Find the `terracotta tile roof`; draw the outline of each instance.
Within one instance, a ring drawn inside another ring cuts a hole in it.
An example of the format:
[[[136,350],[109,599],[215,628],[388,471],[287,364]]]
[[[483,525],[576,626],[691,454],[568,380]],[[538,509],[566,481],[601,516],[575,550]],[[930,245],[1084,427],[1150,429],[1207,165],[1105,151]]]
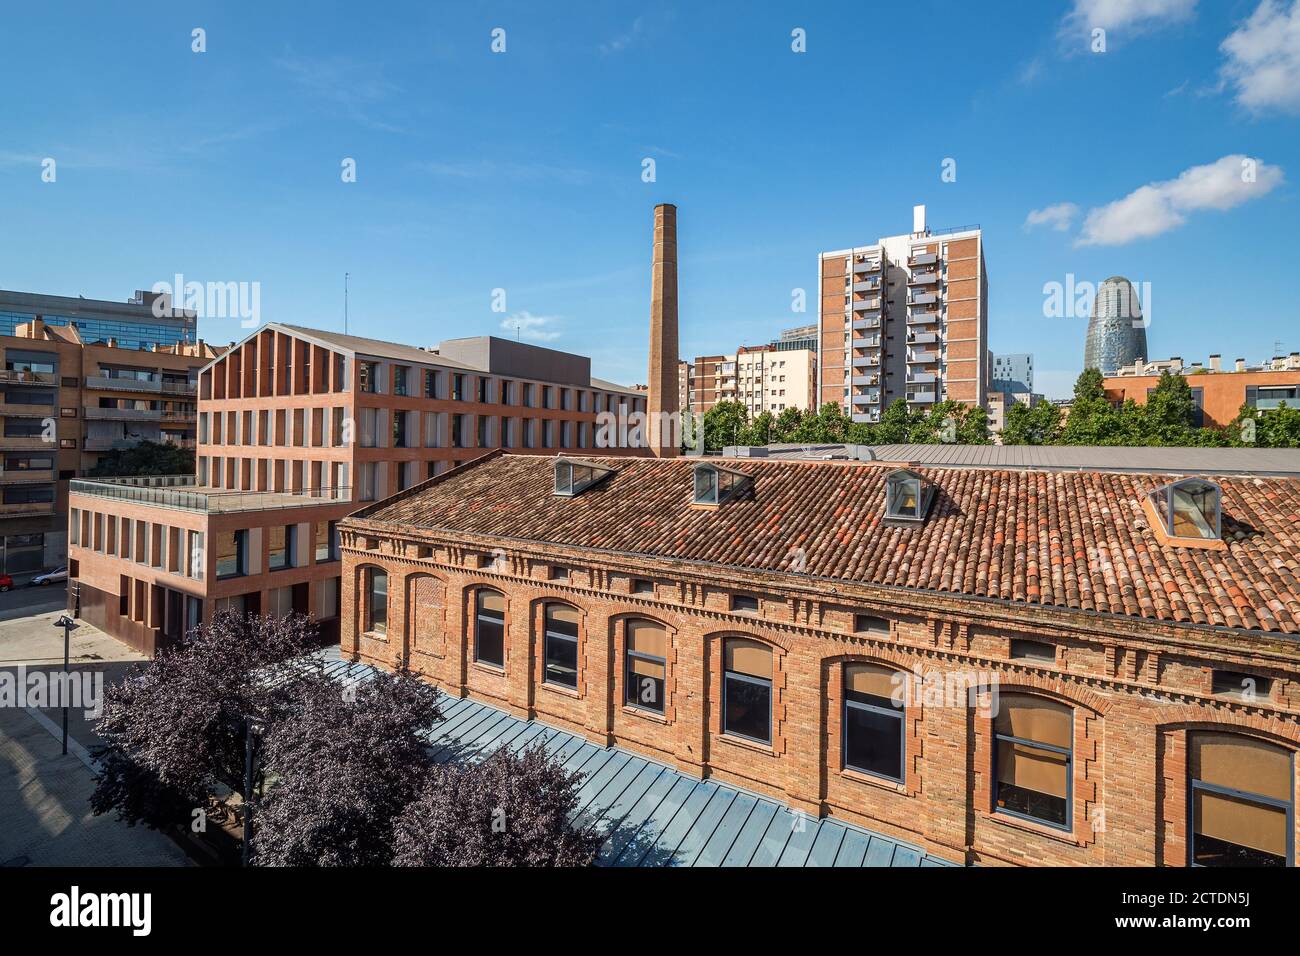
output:
[[[1162,546],[1148,526],[1140,503],[1148,491],[1171,480],[1167,475],[946,468],[917,468],[938,490],[928,518],[919,528],[883,525],[884,479],[892,468],[870,464],[727,459],[724,465],[753,475],[753,490],[713,511],[691,507],[690,470],[699,459],[596,459],[619,470],[612,478],[572,499],[553,496],[553,458],[496,454],[357,513],[362,520],[503,537],[788,573],[802,554],[806,575],[1178,622],[1300,634],[1300,480],[1280,478],[1222,478],[1224,551]]]

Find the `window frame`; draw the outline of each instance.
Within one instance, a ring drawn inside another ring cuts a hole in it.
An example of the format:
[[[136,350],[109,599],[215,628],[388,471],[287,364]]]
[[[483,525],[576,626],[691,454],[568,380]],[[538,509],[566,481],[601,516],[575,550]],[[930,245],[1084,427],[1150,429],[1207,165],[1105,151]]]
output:
[[[623,623],[624,675],[624,706],[661,717],[667,717],[668,667],[667,657],[631,649],[628,625],[638,621],[643,621],[661,629],[664,635],[665,647],[672,641],[668,628],[656,621],[646,618],[630,618]],[[641,701],[638,694],[629,699],[633,686],[634,675],[631,664],[635,660],[642,660],[663,667],[662,692],[659,696],[659,707],[654,707]]]
[[[564,602],[544,602],[543,609],[542,684],[574,692],[579,691],[579,684],[581,624],[577,625],[578,634],[569,635],[551,631],[550,623],[550,608],[561,607],[575,611],[580,615],[577,608]],[[574,660],[573,683],[569,684],[559,680],[553,680],[549,677],[550,661],[549,648],[552,640],[572,644]]]
[[[1074,713],[1076,705],[1037,694],[1027,693],[1021,696],[1045,701],[1068,708],[1070,712],[1070,747],[1066,749],[1028,739],[997,733],[996,717],[991,719],[991,788],[992,810],[993,815],[1010,817],[1070,834],[1074,829],[1073,815],[1074,809],[1074,766],[1073,753],[1075,741]],[[1066,786],[1064,822],[1059,824],[1039,817],[998,806],[998,793],[1002,783],[998,778],[998,768],[999,743],[1005,742],[1065,755],[1065,774]]]
[[[842,729],[841,736],[841,768],[846,770],[898,785],[906,785],[907,760],[906,705],[887,708],[850,699],[847,678],[849,667],[872,663],[867,661],[848,661],[843,665],[841,676],[843,703],[841,714]],[[850,764],[848,743],[849,727],[848,713],[850,708],[897,720],[899,737],[899,777],[892,776]],[[872,665],[884,669],[886,665]]]
[[[475,589],[473,598],[474,602],[473,661],[477,664],[501,671],[505,671],[506,649],[506,613],[503,608],[499,621],[485,613],[481,606],[482,596],[487,593],[500,594],[504,606],[507,598],[504,593],[492,588],[480,587]],[[489,623],[501,625],[501,661],[496,662],[482,657],[480,647],[480,626],[485,620]]]
[[[723,657],[721,707],[721,725],[723,735],[736,738],[767,747],[773,746],[774,726],[774,702],[773,698],[774,684],[771,670],[767,678],[761,678],[728,669],[726,665],[726,657],[727,643],[735,638],[726,638],[722,648]],[[728,717],[730,693],[730,682],[733,678],[745,683],[765,688],[767,692],[767,739],[759,738],[740,731],[728,729]],[[767,648],[772,671],[775,667],[775,655],[770,645],[756,639],[747,637],[742,639],[760,644]]]
[[[1240,790],[1198,780],[1193,775],[1192,738],[1198,731],[1193,730],[1187,735],[1186,758],[1187,799],[1186,818],[1187,866],[1197,868],[1216,869],[1196,862],[1196,842],[1195,797],[1197,792],[1205,792],[1227,797],[1260,806],[1283,810],[1286,815],[1286,830],[1287,842],[1284,868],[1293,868],[1296,864],[1295,829],[1295,805],[1296,801],[1295,768],[1296,753],[1287,747],[1234,731],[1225,729],[1212,729],[1198,732],[1226,735],[1266,744],[1288,752],[1291,795],[1289,802],[1248,791]]]
[[[365,569],[366,597],[365,632],[387,638],[388,614],[388,572],[382,568],[371,566]],[[383,595],[383,622],[377,622],[375,617],[376,595],[375,583],[377,575],[382,576],[384,582]]]

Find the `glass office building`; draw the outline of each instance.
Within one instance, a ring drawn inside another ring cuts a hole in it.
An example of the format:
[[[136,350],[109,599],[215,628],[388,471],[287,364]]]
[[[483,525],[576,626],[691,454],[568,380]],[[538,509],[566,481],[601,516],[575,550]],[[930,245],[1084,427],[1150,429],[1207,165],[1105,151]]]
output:
[[[1114,375],[1118,369],[1148,358],[1146,333],[1140,303],[1132,283],[1124,277],[1114,276],[1103,281],[1097,291],[1086,336],[1084,367],[1098,369],[1106,376]]]
[[[5,291],[0,290],[0,335],[13,336],[18,326],[40,318],[49,326],[74,326],[86,345],[114,341],[120,349],[142,349],[179,344],[193,344],[197,339],[197,321],[192,314],[173,314],[155,315],[153,307],[154,295],[138,292],[132,301],[118,302]]]

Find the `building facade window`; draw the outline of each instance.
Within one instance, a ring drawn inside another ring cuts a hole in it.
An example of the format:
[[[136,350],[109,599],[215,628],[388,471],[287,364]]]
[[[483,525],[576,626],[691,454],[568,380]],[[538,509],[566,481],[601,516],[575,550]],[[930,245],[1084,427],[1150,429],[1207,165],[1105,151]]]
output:
[[[293,548],[294,526],[275,526],[268,529],[269,540],[268,563],[268,570],[273,571],[285,569],[293,566]]]
[[[367,604],[366,631],[378,635],[387,635],[388,579],[387,573],[381,569],[369,567],[366,571]]]
[[[630,706],[660,714],[664,713],[665,703],[667,649],[667,632],[660,624],[646,620],[629,620],[626,625],[625,670],[625,703]]]
[[[1293,838],[1294,828],[1293,755],[1281,747],[1237,734],[1218,732],[1193,732],[1190,737],[1189,758],[1190,819],[1189,864],[1196,866],[1289,866],[1294,856]]]
[[[1003,693],[999,697],[997,714],[994,720],[994,806],[996,811],[1045,823],[1058,828],[1069,829],[1072,789],[1073,708],[1060,703],[1031,695]]]
[[[771,743],[772,686],[772,650],[766,645],[748,638],[729,638],[724,645],[723,729],[725,733],[767,744]]]
[[[544,627],[544,682],[575,690],[578,685],[578,649],[579,617],[577,609],[565,604],[549,603],[545,606]]]
[[[248,573],[247,553],[248,549],[248,530],[242,529],[235,531],[217,535],[216,576],[220,578],[240,576]]]
[[[846,664],[844,671],[844,724],[843,763],[845,768],[902,783],[905,777],[905,699],[900,693],[902,675],[890,668],[869,664]]]
[[[504,667],[505,662],[504,645],[505,623],[505,596],[500,592],[488,589],[479,589],[475,595],[475,609],[474,652],[476,661],[498,667]]]

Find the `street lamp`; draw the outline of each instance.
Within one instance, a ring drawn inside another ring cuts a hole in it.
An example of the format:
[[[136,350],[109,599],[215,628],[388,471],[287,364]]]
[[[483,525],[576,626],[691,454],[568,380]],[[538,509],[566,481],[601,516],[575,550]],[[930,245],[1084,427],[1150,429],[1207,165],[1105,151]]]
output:
[[[68,751],[68,718],[69,714],[68,699],[68,679],[70,651],[70,632],[79,626],[68,615],[64,614],[52,624],[56,627],[62,627],[64,631],[64,657],[63,670],[64,676],[62,696],[63,700],[62,715],[62,752],[65,756]]]
[[[243,838],[241,852],[241,865],[247,867],[249,863],[252,831],[254,756],[256,747],[264,728],[263,718],[247,714],[245,721],[245,772],[243,802]]]

